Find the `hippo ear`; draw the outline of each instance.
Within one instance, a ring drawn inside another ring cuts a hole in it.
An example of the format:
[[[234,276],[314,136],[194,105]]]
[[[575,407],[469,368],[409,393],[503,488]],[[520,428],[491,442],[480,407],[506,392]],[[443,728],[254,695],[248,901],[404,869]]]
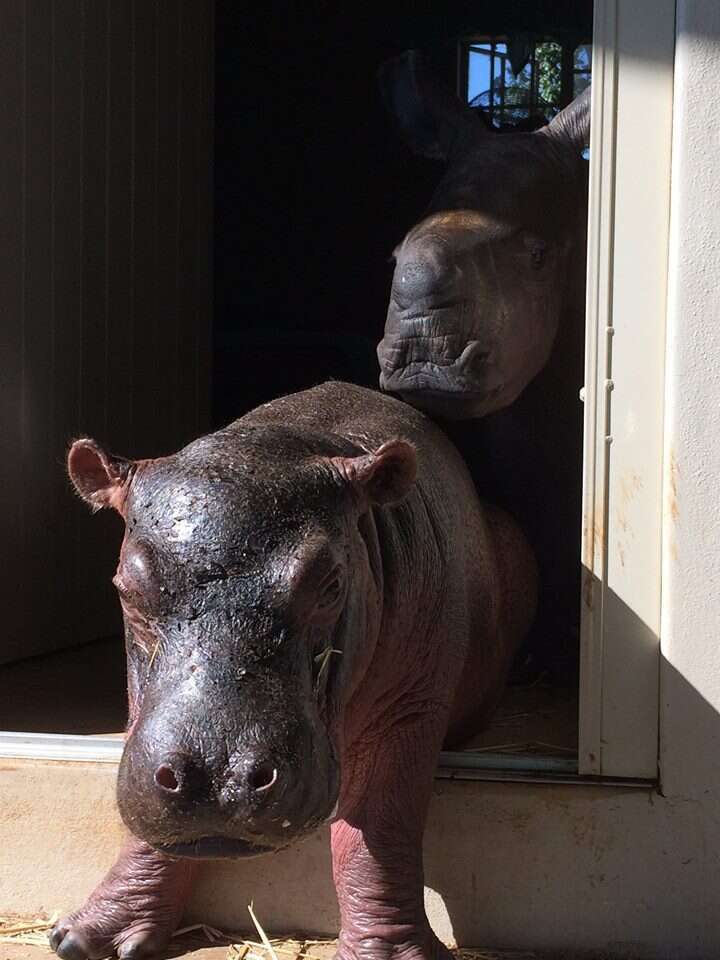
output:
[[[70,478],[78,494],[95,510],[110,506],[121,513],[127,493],[127,482],[132,472],[133,462],[111,455],[92,439],[79,439],[73,443],[68,454],[67,467]]]
[[[590,116],[591,88],[587,87],[581,94],[566,107],[545,127],[541,128],[539,133],[564,141],[576,149],[579,154],[589,145],[590,129]]]
[[[409,491],[415,481],[417,470],[417,460],[415,448],[404,440],[392,440],[382,445],[375,452],[355,457],[335,457],[332,461],[349,483],[357,490],[365,495],[371,502],[383,505],[399,502]]]
[[[401,56],[385,62],[378,71],[378,80],[381,92],[387,108],[399,124],[401,132],[414,152],[429,159],[446,160],[460,135],[470,132],[474,135],[483,135],[484,125],[470,108],[464,105],[451,90],[429,75],[421,54],[417,51],[407,51]]]

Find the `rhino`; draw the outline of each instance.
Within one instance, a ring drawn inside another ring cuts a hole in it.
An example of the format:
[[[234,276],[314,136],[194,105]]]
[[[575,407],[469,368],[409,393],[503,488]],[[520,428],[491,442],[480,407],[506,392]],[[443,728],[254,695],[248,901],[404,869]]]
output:
[[[394,252],[395,266],[383,338],[377,347],[381,388],[449,421],[480,418],[511,405],[547,364],[567,312],[576,320],[583,295],[587,177],[583,153],[589,138],[589,88],[543,128],[530,133],[492,134],[476,112],[431,78],[420,55],[412,51],[384,65],[380,73],[381,88],[405,138],[418,155],[445,162],[447,168],[423,218],[411,228]]]
[[[377,347],[381,387],[439,420],[466,460],[480,495],[510,511],[530,540],[541,570],[541,593],[535,635],[528,646],[539,669],[575,658],[579,610],[582,444],[582,409],[578,395],[583,382],[587,187],[587,163],[583,155],[589,140],[590,88],[536,132],[492,133],[477,113],[431,76],[422,55],[412,51],[383,65],[378,79],[386,102],[409,146],[422,157],[444,162],[446,168],[424,214],[394,251],[395,265],[383,338]]]

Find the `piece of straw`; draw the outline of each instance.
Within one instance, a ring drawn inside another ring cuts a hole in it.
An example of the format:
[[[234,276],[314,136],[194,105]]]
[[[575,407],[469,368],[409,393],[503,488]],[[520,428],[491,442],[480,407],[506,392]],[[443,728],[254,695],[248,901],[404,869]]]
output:
[[[202,923],[197,923],[176,930],[172,935],[172,939],[178,938],[186,934],[194,931],[201,930],[210,942],[227,941],[232,939],[229,935],[218,929]]]
[[[267,937],[256,916],[253,909],[253,904],[251,903],[248,907],[248,911],[259,934],[263,944],[270,954],[272,960],[279,960],[272,945]]]

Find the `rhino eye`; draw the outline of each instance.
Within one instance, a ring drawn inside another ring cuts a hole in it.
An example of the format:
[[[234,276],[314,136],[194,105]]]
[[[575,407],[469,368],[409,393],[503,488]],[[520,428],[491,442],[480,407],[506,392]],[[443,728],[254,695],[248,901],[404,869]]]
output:
[[[526,246],[529,252],[531,267],[535,270],[539,270],[544,266],[547,250],[547,245],[542,241],[534,239],[530,241],[526,240]]]

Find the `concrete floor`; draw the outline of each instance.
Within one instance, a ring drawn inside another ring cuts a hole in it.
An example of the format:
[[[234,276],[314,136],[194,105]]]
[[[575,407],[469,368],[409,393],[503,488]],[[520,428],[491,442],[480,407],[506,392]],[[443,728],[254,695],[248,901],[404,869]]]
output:
[[[244,955],[242,948],[238,951],[234,948],[231,955],[228,945],[209,947],[198,947],[191,952],[185,951],[178,953],[172,951],[171,957],[189,956],[193,960],[250,960],[256,957],[264,959],[269,955],[264,951],[258,950],[256,954],[249,950]],[[42,946],[0,942],[0,960],[47,960],[55,956],[49,949]],[[572,960],[568,957],[551,958],[523,952],[470,951],[457,951],[459,960]],[[307,944],[305,951],[301,950],[304,945],[296,941],[286,941],[278,950],[278,959],[287,958],[292,954],[290,950],[286,953],[283,948],[292,946],[296,951],[311,954],[313,960],[332,960],[336,944],[328,942]]]
[[[49,949],[41,946],[17,944],[0,943],[0,960],[47,960],[55,956]],[[221,947],[202,948],[192,953],[193,960],[225,960],[228,953],[228,946]]]

